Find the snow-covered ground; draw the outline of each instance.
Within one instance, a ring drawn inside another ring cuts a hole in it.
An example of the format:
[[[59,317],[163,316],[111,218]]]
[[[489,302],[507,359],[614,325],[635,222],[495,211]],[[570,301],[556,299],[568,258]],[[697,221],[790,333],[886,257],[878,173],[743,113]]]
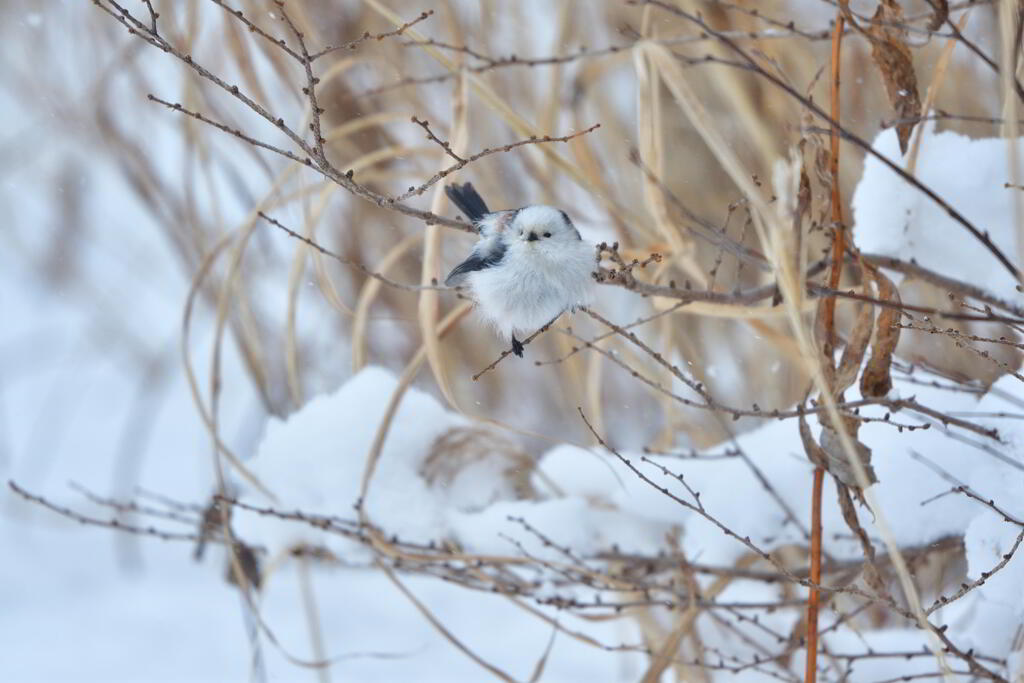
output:
[[[4,242],[0,257],[0,475],[61,505],[101,516],[110,515],[67,484],[122,498],[139,488],[203,506],[215,488],[212,447],[181,368],[181,317],[191,282],[191,269],[108,156],[94,162],[74,114],[90,94],[73,76],[90,43],[69,30],[83,15],[68,3],[43,14],[26,1],[7,12],[24,32],[63,54],[69,93],[64,101],[19,101],[14,88],[0,90],[5,126],[0,194]],[[361,681],[479,681],[491,675],[442,636],[389,577],[366,566],[373,558],[365,546],[296,522],[237,511],[234,523],[241,540],[265,549],[275,568],[259,596],[259,615],[267,629],[254,650],[247,607],[225,576],[226,558],[216,546],[196,562],[191,543],[132,536],[80,524],[19,499],[5,488],[0,497],[0,681],[237,681],[263,670],[270,681],[313,680],[323,673],[292,661],[316,658],[304,591],[311,588],[330,679]],[[558,558],[511,516],[584,556],[615,547],[623,552],[654,553],[683,538],[691,561],[730,565],[746,548],[703,518],[647,486],[610,453],[566,443],[545,449],[534,472],[509,471],[509,460],[491,456],[441,484],[423,475],[437,437],[472,425],[415,385],[402,396],[367,485],[363,508],[370,522],[406,541],[456,543],[468,553]],[[964,537],[969,581],[991,570],[1011,548],[1020,529],[977,501],[947,493],[952,483],[922,462],[920,455],[1016,516],[1024,519],[1024,427],[1017,417],[1024,396],[1019,379],[1006,375],[983,397],[897,381],[893,393],[1000,430],[1002,460],[974,444],[951,439],[942,426],[898,434],[891,424],[870,423],[860,430],[879,480],[874,491],[900,545],[923,546],[949,535]],[[353,518],[379,424],[398,385],[392,372],[375,365],[344,379],[341,369],[321,380],[304,406],[285,420],[266,416],[235,344],[224,344],[220,434],[275,497],[271,499],[234,477],[248,504]],[[656,465],[683,475],[710,513],[766,550],[800,540],[808,522],[810,471],[794,420],[768,423],[736,440],[750,459],[700,460],[622,454],[683,499],[688,493]],[[474,591],[431,578],[401,575],[402,584],[468,649],[517,680],[528,680],[555,636],[542,681],[631,681],[643,674],[647,660],[634,653],[606,652],[554,629],[505,597]],[[943,211],[870,158],[853,200],[856,239],[864,250],[908,258],[1011,299],[1020,295],[982,247]],[[1004,140],[975,140],[930,130],[923,137],[917,176],[983,229],[1012,260],[1018,252]],[[986,584],[932,617],[959,646],[1002,659],[1012,654],[1024,614],[1024,560],[1019,553]],[[831,650],[919,651],[927,642],[917,629],[891,627],[883,631],[837,630],[824,638]],[[587,621],[543,607],[564,629],[582,632],[608,646],[640,644],[641,630],[632,620]],[[172,184],[182,164],[178,128],[153,115],[143,136]],[[201,383],[208,380],[214,317],[205,303],[196,312],[189,344]],[[934,670],[933,659],[858,661],[856,681]],[[275,325],[284,320],[287,264],[256,285]],[[859,544],[827,536],[846,529],[834,505],[823,508],[828,551],[835,560],[860,558]],[[738,580],[717,598],[733,602],[777,600],[783,588]],[[326,547],[338,561],[306,565],[285,552],[301,543]],[[323,340],[330,330],[313,304],[300,319],[300,338]],[[780,610],[762,614],[762,626],[788,634],[799,614]],[[238,226],[251,206],[229,199],[216,208],[226,226]],[[23,43],[0,48],[24,72],[32,56]],[[703,645],[724,649],[733,645],[729,632],[709,627]],[[890,130],[875,140],[876,150],[896,159],[895,137]],[[795,513],[796,525],[754,472],[755,467]],[[535,494],[526,499],[512,482],[518,474]],[[44,33],[50,20],[63,22],[68,33]],[[872,517],[861,511],[862,525],[877,539]],[[1011,658],[1011,673],[1024,669],[1019,650]],[[166,521],[162,527],[190,533],[195,528]],[[829,481],[824,500],[836,500]],[[743,679],[764,680],[753,669]],[[63,201],[78,207],[61,214]]]

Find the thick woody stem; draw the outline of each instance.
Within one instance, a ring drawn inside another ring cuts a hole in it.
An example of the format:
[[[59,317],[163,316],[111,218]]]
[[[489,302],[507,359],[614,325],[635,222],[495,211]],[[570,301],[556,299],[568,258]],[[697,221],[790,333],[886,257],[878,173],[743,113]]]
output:
[[[834,291],[839,286],[845,248],[845,231],[842,220],[842,211],[839,184],[839,132],[837,126],[833,124],[830,138],[831,206],[833,226],[833,258],[829,281],[830,286]],[[819,584],[821,572],[821,550],[822,530],[821,515],[824,469],[818,465],[813,475],[811,522],[810,579],[813,584]],[[818,618],[820,597],[818,589],[812,587],[808,595],[805,683],[813,683],[816,679],[818,641]],[[836,122],[840,113],[840,49],[844,22],[841,9],[836,16],[832,42],[831,61],[832,77],[830,91],[831,119]],[[835,336],[835,297],[829,296],[824,303],[824,318],[825,338],[823,351],[828,362],[832,364]]]

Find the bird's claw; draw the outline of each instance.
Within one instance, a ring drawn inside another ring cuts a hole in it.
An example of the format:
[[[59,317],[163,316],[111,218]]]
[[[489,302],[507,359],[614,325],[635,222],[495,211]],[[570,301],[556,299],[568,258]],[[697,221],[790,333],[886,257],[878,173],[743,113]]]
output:
[[[522,358],[524,353],[524,345],[512,335],[512,346],[511,351],[518,357]]]

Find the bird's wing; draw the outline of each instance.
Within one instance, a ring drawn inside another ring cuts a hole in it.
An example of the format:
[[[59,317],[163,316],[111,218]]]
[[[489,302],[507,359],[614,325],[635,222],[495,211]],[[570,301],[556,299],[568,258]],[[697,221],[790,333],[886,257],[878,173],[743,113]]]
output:
[[[485,202],[470,182],[463,184],[452,184],[445,187],[446,194],[453,203],[471,222],[476,223],[490,212]]]
[[[478,246],[467,259],[453,269],[445,281],[446,286],[456,286],[466,279],[469,273],[489,268],[498,265],[503,259],[505,252],[505,245],[501,242],[496,240],[482,249]]]

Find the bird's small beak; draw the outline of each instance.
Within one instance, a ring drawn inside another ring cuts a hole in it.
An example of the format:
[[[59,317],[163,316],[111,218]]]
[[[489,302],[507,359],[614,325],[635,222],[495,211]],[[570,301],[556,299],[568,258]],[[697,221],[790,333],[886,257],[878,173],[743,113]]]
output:
[[[537,241],[539,238],[535,232],[531,231],[525,237],[526,241],[530,242]]]

